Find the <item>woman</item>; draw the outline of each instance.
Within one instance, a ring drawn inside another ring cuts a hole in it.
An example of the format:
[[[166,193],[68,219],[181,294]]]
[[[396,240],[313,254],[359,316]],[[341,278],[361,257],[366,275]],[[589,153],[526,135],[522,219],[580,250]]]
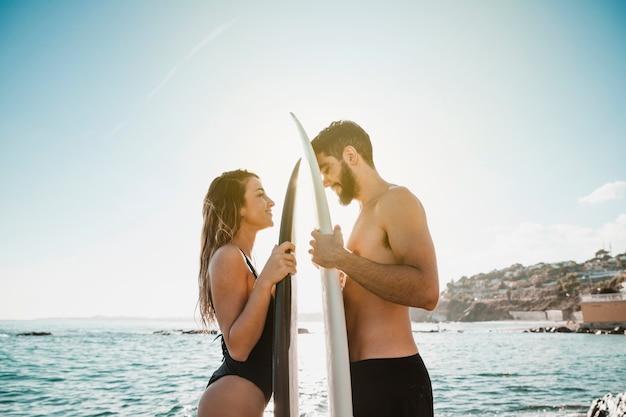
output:
[[[198,417],[219,416],[261,416],[272,394],[272,349],[273,315],[268,313],[272,311],[274,286],[288,274],[296,274],[295,246],[290,242],[285,242],[275,247],[261,273],[257,274],[250,257],[257,231],[273,226],[271,209],[275,204],[266,194],[257,175],[241,169],[225,173],[213,180],[204,201],[203,214],[204,221],[202,235],[199,280],[199,303],[202,322],[205,327],[216,320],[222,334],[223,363],[213,375],[199,402]]]

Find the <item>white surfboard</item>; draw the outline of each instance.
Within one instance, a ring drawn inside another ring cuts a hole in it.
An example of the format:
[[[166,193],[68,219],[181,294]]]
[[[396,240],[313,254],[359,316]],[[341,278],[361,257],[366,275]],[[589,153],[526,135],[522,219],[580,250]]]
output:
[[[320,268],[322,277],[322,300],[325,326],[326,346],[327,353],[329,417],[349,417],[353,415],[348,347],[347,340],[344,308],[338,271],[333,269]],[[313,181],[319,229],[322,233],[329,234],[333,231],[327,200],[318,163],[309,139],[303,127],[294,114],[290,113],[298,127],[306,159],[310,168]]]

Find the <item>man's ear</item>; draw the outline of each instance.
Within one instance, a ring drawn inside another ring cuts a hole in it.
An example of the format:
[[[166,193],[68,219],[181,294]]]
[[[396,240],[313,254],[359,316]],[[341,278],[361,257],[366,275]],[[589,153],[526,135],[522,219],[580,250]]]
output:
[[[349,145],[344,148],[343,154],[343,158],[347,164],[352,165],[356,164],[357,160],[358,162],[359,155],[355,148],[353,146]]]

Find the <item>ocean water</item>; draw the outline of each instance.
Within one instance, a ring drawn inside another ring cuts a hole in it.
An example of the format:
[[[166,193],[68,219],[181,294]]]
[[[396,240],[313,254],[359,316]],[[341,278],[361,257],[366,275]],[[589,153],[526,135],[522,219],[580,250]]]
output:
[[[211,374],[221,361],[219,341],[212,335],[174,333],[169,335],[153,334],[157,331],[193,330],[199,328],[193,321],[175,320],[157,320],[65,319],[61,320],[0,321],[0,415],[4,417],[31,416],[150,416],[195,417],[197,401]],[[626,337],[613,335],[529,333],[522,330],[552,324],[521,322],[489,322],[485,323],[414,324],[414,334],[433,383],[436,416],[502,416],[523,417],[584,416],[592,401],[606,394],[626,391]],[[318,417],[327,415],[325,348],[322,322],[298,323],[311,333],[298,335],[300,403],[300,416]],[[18,337],[18,332],[51,331],[52,337]],[[271,402],[264,415],[273,416]]]

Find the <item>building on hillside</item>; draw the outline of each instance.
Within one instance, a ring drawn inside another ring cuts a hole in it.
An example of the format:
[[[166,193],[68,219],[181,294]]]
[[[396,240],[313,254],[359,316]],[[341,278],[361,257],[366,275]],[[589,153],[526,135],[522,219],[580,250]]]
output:
[[[582,327],[586,328],[601,329],[611,329],[620,326],[626,327],[626,290],[624,287],[626,283],[622,283],[622,292],[614,293],[581,295],[581,307],[583,323]]]

